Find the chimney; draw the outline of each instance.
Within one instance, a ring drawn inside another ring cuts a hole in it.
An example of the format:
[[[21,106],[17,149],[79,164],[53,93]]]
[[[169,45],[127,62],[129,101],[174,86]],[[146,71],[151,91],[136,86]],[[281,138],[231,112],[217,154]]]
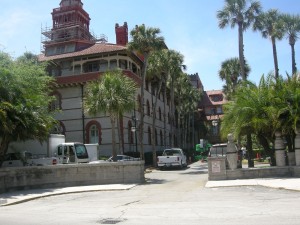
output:
[[[127,21],[126,23],[125,21],[123,26],[119,26],[119,25],[117,22],[115,26],[116,38],[116,44],[119,45],[126,46],[128,42],[128,28]]]

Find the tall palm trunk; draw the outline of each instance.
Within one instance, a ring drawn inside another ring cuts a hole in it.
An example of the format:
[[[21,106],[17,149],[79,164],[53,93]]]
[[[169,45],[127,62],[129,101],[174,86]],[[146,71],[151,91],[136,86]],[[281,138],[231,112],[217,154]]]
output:
[[[10,139],[6,136],[2,137],[2,139],[0,143],[0,168],[2,164],[2,163],[4,160],[5,155],[8,149],[9,143],[10,143]]]
[[[266,153],[266,154],[270,156],[270,164],[271,166],[275,166],[276,164],[275,153],[274,148],[272,149],[271,150],[269,142],[262,134],[258,134],[257,137],[259,142],[262,146],[264,149]],[[274,147],[274,142],[273,145]]]
[[[246,80],[245,63],[244,52],[243,35],[243,28],[242,23],[239,23],[238,26],[238,31],[239,39],[238,37],[239,45],[239,59],[241,70],[242,80],[244,81]]]
[[[170,84],[171,94],[170,111],[171,111],[170,116],[171,136],[171,147],[174,147],[174,137],[175,131],[174,133],[175,125],[175,108],[174,104],[175,106],[174,87],[174,78],[171,78],[171,86]]]
[[[295,75],[297,72],[296,62],[295,55],[295,39],[294,37],[290,37],[289,39],[289,43],[291,47],[292,59],[292,75]]]
[[[116,130],[115,126],[116,120],[114,116],[111,116],[110,118],[111,122],[112,132],[112,151],[113,161],[117,161],[117,156],[116,141]]]
[[[122,127],[122,115],[120,114],[117,118],[117,123],[118,139],[119,146],[118,152],[122,154],[124,154],[124,148],[123,150],[124,142],[123,137],[122,132],[123,134]]]
[[[250,132],[249,135],[248,133],[246,137],[247,139],[247,143],[248,159],[248,166],[249,168],[253,168],[254,167],[253,154],[253,150],[252,137]]]
[[[144,157],[144,143],[143,145],[144,137],[144,113],[145,109],[144,108],[144,90],[146,75],[148,65],[148,61],[149,55],[150,54],[146,53],[144,55],[144,65],[142,68],[142,75],[141,92],[141,109],[140,120],[139,131],[140,157],[143,161]]]
[[[167,97],[167,93],[166,82],[164,85],[163,95],[164,95],[163,99],[164,97],[164,148],[168,147],[167,146],[166,144],[167,136],[167,118],[166,107]]]
[[[152,140],[152,148],[153,162],[153,166],[156,167],[156,149],[155,136],[155,132],[156,116],[156,110],[158,101],[158,97],[156,96],[159,96],[161,92],[162,85],[162,81],[160,78],[159,85],[157,92],[155,96],[155,100],[153,105],[153,109],[152,126],[152,134],[153,134],[151,138]]]
[[[272,42],[273,56],[274,61],[275,75],[276,80],[279,76],[279,69],[278,65],[277,52],[276,45],[276,41],[275,37],[272,37],[271,40]]]

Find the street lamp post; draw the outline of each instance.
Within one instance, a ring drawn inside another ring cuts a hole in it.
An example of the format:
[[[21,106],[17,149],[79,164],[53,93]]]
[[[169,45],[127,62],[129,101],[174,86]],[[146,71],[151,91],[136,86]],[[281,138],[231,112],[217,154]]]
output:
[[[218,135],[219,135],[218,133],[218,129],[219,121],[217,119],[213,119],[215,120],[212,120],[213,131],[212,136],[213,134],[213,138],[216,142],[216,140],[219,140]]]
[[[138,119],[136,118],[136,114],[134,109],[134,116],[133,114],[132,119],[134,122],[134,126],[131,127],[131,132],[133,132],[135,136],[135,151],[138,152],[137,149],[137,131],[136,133],[137,129],[137,121]]]

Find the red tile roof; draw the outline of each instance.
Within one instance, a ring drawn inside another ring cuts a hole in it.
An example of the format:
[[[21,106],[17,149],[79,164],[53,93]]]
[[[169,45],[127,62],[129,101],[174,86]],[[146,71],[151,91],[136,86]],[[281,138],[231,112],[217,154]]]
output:
[[[115,45],[116,44],[100,43],[96,43],[96,44],[90,47],[79,51],[68,53],[56,55],[49,56],[45,56],[44,54],[39,55],[39,61],[46,61],[58,59],[68,58],[81,56],[97,54],[102,53],[107,53],[112,52],[123,51],[127,49],[125,46]]]
[[[205,91],[203,97],[202,102],[201,100],[201,105],[205,107],[210,106],[218,105],[222,105],[226,103],[227,103],[227,101],[224,95],[222,90],[213,90],[211,91]],[[211,96],[215,96],[213,95],[221,95],[222,97],[221,101],[212,101]]]

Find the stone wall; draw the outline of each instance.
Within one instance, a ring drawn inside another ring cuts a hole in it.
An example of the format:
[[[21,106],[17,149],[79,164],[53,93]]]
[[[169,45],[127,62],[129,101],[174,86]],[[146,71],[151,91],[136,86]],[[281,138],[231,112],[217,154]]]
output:
[[[74,186],[89,185],[114,184],[125,184],[144,183],[144,161],[133,161],[131,162],[101,163],[93,164],[67,165],[62,165],[38,167],[29,167],[7,168],[0,169],[0,193],[18,190],[34,189],[41,188],[50,188]]]
[[[247,168],[231,170],[227,169],[225,165],[226,163],[225,159],[219,158],[212,158],[208,157],[208,180],[224,180],[247,179],[265,178],[284,177],[296,177],[300,178],[300,167],[298,166],[269,167],[263,168]]]

